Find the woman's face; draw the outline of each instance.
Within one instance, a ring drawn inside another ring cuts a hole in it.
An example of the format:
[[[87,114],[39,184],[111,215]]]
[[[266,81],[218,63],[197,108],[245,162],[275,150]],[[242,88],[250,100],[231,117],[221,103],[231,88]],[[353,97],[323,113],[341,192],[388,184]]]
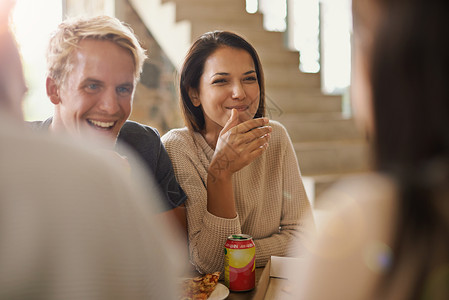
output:
[[[205,127],[206,133],[219,133],[231,116],[231,109],[235,108],[239,113],[240,123],[252,119],[255,115],[258,109],[260,98],[260,93],[259,84],[253,59],[249,53],[244,50],[225,46],[219,48],[207,58],[201,78],[198,91],[194,90],[188,92],[192,101],[195,106],[201,106],[205,120]]]
[[[351,81],[351,93],[352,105],[356,122],[360,129],[365,131],[372,132],[373,128],[373,121],[372,96],[371,87],[368,76],[368,64],[366,54],[360,43],[355,36],[354,41],[354,51],[352,64]]]
[[[374,133],[374,122],[372,102],[372,90],[369,73],[370,73],[370,66],[371,54],[376,26],[379,15],[378,8],[372,0],[353,0],[354,30],[354,49],[352,65],[351,96],[355,119],[360,129],[367,131],[370,135]]]

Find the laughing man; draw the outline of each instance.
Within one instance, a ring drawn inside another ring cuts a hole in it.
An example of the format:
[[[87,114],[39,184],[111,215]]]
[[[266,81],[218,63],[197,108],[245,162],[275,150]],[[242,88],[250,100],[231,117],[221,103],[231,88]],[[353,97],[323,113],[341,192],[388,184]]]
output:
[[[137,153],[146,165],[149,172],[153,174],[159,186],[164,200],[165,214],[177,219],[184,229],[186,221],[184,204],[186,195],[177,182],[173,171],[173,167],[156,129],[127,120],[131,112],[133,95],[141,73],[146,54],[130,27],[115,18],[106,16],[96,16],[98,17],[70,19],[61,23],[50,39],[47,54],[47,71],[46,88],[48,97],[54,105],[54,115],[50,119],[29,123],[33,129],[80,136],[98,137],[108,142],[115,153],[121,153],[122,149],[120,145],[125,144]]]

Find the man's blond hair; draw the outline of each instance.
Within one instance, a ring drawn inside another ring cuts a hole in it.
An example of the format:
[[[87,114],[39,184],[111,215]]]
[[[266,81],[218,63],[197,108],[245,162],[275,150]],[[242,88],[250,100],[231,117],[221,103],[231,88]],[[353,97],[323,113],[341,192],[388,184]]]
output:
[[[73,69],[72,53],[78,48],[81,41],[86,39],[103,40],[110,41],[129,51],[133,58],[135,70],[134,73],[136,82],[140,78],[140,74],[142,70],[144,61],[147,57],[145,52],[130,26],[113,17],[107,16],[97,16],[88,18],[83,17],[67,19],[59,25],[57,30],[53,33],[50,39],[47,51],[47,75],[53,79],[59,87],[63,83],[67,75]]]

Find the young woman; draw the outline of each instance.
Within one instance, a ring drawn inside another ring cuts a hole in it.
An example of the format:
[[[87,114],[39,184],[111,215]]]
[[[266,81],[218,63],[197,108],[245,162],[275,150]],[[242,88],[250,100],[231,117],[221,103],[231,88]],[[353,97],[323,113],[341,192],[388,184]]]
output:
[[[256,266],[264,266],[271,254],[280,256],[289,254],[292,239],[304,236],[308,230],[302,223],[305,216],[311,213],[311,208],[304,189],[297,160],[290,138],[282,125],[264,117],[265,104],[263,71],[256,51],[249,43],[239,36],[230,32],[217,31],[204,34],[190,48],[181,71],[180,80],[181,105],[187,128],[170,130],[162,139],[173,163],[177,179],[189,198],[186,203],[190,254],[192,262],[200,272],[223,271],[224,245],[228,235],[239,233],[249,234],[253,237],[256,247]]]
[[[449,27],[445,26],[449,9],[449,1],[428,0],[353,0],[354,30],[353,100],[360,122],[367,130],[372,139],[377,172],[341,183],[328,192],[327,198],[345,205],[337,209],[336,213],[325,228],[313,246],[313,255],[307,258],[299,275],[295,274],[297,290],[293,299],[395,299],[449,299],[449,96],[447,85],[449,78],[449,45],[444,37],[449,37]]]

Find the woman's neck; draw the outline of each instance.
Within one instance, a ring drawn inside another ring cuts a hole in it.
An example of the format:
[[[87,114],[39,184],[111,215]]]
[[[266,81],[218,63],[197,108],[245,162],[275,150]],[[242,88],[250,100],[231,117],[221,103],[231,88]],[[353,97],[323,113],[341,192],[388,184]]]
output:
[[[206,141],[209,146],[215,151],[216,146],[218,141],[218,139],[223,128],[223,127],[218,124],[214,122],[207,122],[210,120],[206,119],[204,128],[201,132],[202,135]]]
[[[209,146],[214,150],[215,150],[218,140],[220,132],[214,132],[203,130],[205,131],[201,132],[202,135],[206,141]]]

